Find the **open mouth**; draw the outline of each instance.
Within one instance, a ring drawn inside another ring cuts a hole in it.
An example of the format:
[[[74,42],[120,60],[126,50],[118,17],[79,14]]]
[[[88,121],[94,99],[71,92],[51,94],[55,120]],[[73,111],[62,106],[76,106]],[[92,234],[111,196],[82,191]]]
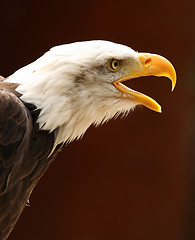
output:
[[[156,111],[157,112],[161,112],[161,107],[155,100],[148,96],[142,93],[136,91],[128,87],[122,83],[122,82],[136,78],[140,77],[149,76],[158,76],[158,77],[162,76],[167,77],[171,80],[172,84],[172,92],[174,88],[176,83],[176,73],[174,68],[170,62],[165,58],[158,55],[145,53],[138,53],[139,58],[142,68],[137,70],[136,76],[131,76],[131,73],[126,76],[123,78],[118,79],[117,81],[113,82],[114,86],[121,92],[121,97],[135,101],[137,104],[141,104],[152,110]]]
[[[121,83],[121,81],[126,81],[131,79],[122,79],[122,80],[114,82],[113,83],[116,88],[122,93],[121,96],[122,97],[133,100],[139,104],[141,104],[148,108],[157,112],[162,112],[161,109],[161,107],[155,100],[148,96],[144,94],[134,90]],[[126,94],[123,94],[124,93]]]

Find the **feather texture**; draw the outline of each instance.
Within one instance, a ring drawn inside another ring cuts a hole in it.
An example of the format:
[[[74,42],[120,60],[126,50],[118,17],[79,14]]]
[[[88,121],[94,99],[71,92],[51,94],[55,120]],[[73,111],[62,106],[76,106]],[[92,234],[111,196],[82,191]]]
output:
[[[12,84],[11,85],[4,82],[0,82],[0,239],[5,240],[8,236],[15,225],[30,196],[30,194],[40,178],[44,173],[52,162],[57,152],[57,149],[48,159],[48,156],[53,148],[54,140],[54,134],[47,131],[40,131],[36,122],[38,113],[31,111],[32,106],[27,108],[21,100],[14,94],[16,85]]]
[[[111,58],[122,59],[128,59],[128,64],[133,66],[138,63],[138,57],[136,52],[129,47],[105,41],[99,41],[80,42],[58,46],[53,48],[39,59],[25,67],[19,70],[9,77],[6,81],[18,84],[17,91],[22,95],[21,99],[25,102],[33,104],[41,111],[38,119],[39,127],[44,130],[47,130],[51,132],[55,130],[55,142],[54,147],[61,143],[80,138],[91,124],[98,125],[106,121],[123,112],[127,112],[137,104],[132,97],[132,101],[122,98],[121,95],[111,83],[124,74],[126,70],[114,73],[108,69],[107,64]]]

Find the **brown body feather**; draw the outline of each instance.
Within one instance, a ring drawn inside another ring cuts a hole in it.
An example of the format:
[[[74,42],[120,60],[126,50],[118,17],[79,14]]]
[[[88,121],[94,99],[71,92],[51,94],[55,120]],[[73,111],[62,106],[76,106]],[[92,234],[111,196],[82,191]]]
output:
[[[2,76],[0,79],[0,240],[6,240],[16,223],[29,198],[32,191],[42,175],[43,175],[49,166],[53,161],[56,155],[59,150],[55,150],[52,155],[48,158],[53,146],[54,140],[54,132],[50,133],[47,131],[41,131],[36,122],[39,112],[40,111],[34,111],[35,106],[31,105],[27,105],[19,99],[20,94],[15,91],[17,85],[4,82]]]

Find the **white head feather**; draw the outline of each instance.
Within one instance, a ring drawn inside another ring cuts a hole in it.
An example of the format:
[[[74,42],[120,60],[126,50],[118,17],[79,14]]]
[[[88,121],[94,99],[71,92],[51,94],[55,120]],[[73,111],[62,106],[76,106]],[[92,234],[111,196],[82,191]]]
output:
[[[127,112],[137,104],[132,97],[132,101],[122,98],[120,93],[114,86],[112,82],[126,74],[129,69],[129,64],[138,64],[138,54],[130,48],[126,46],[106,41],[97,41],[80,42],[58,46],[53,48],[34,62],[20,69],[8,78],[7,81],[20,84],[16,91],[22,94],[21,99],[25,102],[31,103],[41,110],[38,120],[39,127],[44,130],[55,131],[55,146],[62,142],[71,141],[82,136],[91,124],[98,125],[108,120],[121,113]],[[108,67],[108,61],[113,58],[120,59],[126,59],[128,62],[128,69],[124,68],[117,72],[111,71]]]

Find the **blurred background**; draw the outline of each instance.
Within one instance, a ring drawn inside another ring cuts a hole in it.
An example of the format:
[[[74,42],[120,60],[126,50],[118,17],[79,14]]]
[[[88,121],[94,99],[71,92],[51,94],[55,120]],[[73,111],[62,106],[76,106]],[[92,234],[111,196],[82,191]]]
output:
[[[162,105],[163,113],[159,114],[140,106],[126,118],[113,120],[99,128],[90,127],[82,139],[71,144],[64,149],[39,183],[30,198],[30,207],[26,207],[21,216],[9,239],[14,240],[26,239],[31,240],[37,239],[96,240],[184,240],[195,240],[195,234],[195,86],[195,3],[189,0],[139,1],[122,0],[118,1],[87,0],[79,1],[54,0],[41,1],[27,0],[13,1],[1,1],[0,27],[1,31],[0,44],[0,74],[5,77],[10,75],[19,68],[35,60],[51,47],[61,44],[84,40],[103,39],[124,44],[130,46],[137,51],[157,53],[169,59],[176,68],[178,79],[175,91],[171,93],[171,84],[168,79],[152,77],[133,80],[129,83],[131,87],[151,96]]]

